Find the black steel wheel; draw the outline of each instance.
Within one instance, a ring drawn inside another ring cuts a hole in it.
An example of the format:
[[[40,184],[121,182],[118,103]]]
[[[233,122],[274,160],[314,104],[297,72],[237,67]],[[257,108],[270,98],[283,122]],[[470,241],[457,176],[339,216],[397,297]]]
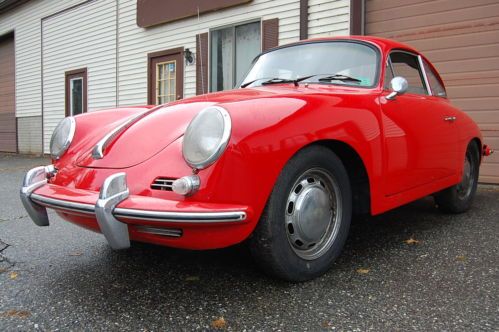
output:
[[[471,207],[477,188],[479,173],[479,165],[480,161],[479,152],[479,147],[475,142],[471,142],[468,146],[466,154],[464,159],[463,174],[461,182],[434,195],[435,201],[439,209],[448,213],[462,213],[466,211]]]
[[[326,272],[340,253],[344,245],[349,229],[352,210],[352,202],[350,185],[348,175],[340,159],[331,150],[321,146],[312,146],[297,153],[287,164],[282,171],[273,190],[261,219],[250,240],[250,249],[257,262],[268,274],[290,281],[305,281],[316,277]]]

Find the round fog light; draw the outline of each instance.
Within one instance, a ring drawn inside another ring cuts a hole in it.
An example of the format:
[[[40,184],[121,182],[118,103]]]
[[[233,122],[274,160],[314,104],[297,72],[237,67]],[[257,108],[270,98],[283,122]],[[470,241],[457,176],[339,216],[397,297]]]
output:
[[[200,180],[198,176],[196,175],[189,175],[191,176],[186,176],[181,178],[174,181],[172,185],[172,190],[176,193],[180,195],[188,196],[192,195],[198,191],[200,184]]]

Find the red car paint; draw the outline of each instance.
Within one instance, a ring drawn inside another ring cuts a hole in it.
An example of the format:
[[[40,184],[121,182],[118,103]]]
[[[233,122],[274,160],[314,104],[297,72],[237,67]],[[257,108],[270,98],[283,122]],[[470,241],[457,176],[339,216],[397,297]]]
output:
[[[220,92],[186,99],[158,107],[147,116],[122,133],[116,141],[108,147],[105,158],[96,160],[90,157],[92,148],[108,132],[134,115],[144,111],[144,107],[134,107],[103,111],[76,116],[76,133],[69,150],[54,164],[58,171],[47,185],[35,191],[40,195],[77,202],[94,204],[104,180],[118,171],[126,173],[130,194],[118,207],[175,211],[220,211],[243,210],[249,215],[244,222],[222,224],[173,224],[136,220],[121,220],[129,224],[130,239],[175,247],[195,249],[219,248],[235,244],[247,238],[256,226],[277,178],[287,161],[303,147],[323,141],[339,141],[356,151],[364,165],[369,179],[371,215],[375,215],[431,194],[460,182],[466,147],[472,139],[483,140],[477,125],[464,113],[454,107],[444,98],[406,93],[389,102],[385,98],[389,91],[383,89],[385,64],[389,53],[393,48],[419,53],[408,46],[384,39],[368,37],[341,37],[321,40],[353,39],[371,43],[380,51],[380,80],[375,88],[361,88],[346,86],[315,84],[280,84]],[[151,183],[158,177],[179,178],[193,173],[182,157],[182,136],[191,119],[201,110],[210,105],[220,105],[228,111],[232,120],[232,133],[226,151],[215,164],[199,172],[201,187],[194,196],[186,197],[170,192],[150,189]],[[175,238],[137,232],[134,225],[153,225],[157,227],[181,228],[184,236]],[[94,217],[58,210],[59,215],[67,220],[95,231],[100,231]],[[457,122],[447,122],[442,119],[447,116],[456,116]]]

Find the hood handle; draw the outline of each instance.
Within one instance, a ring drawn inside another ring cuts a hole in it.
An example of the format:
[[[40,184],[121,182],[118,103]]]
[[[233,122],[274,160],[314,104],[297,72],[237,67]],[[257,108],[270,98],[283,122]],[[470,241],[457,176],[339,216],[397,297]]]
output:
[[[119,126],[115,128],[107,134],[96,144],[92,150],[92,158],[96,160],[103,158],[106,147],[110,145],[114,140],[135,123],[144,117],[161,107],[156,107],[152,109],[147,110],[129,119]]]

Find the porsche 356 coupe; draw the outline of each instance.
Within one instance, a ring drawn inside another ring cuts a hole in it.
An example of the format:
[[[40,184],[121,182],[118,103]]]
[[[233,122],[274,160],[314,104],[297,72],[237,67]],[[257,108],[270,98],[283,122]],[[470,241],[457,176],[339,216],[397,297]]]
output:
[[[308,280],[326,272],[340,253],[347,237],[352,213],[376,215],[431,194],[444,212],[460,213],[469,209],[476,191],[481,160],[492,151],[483,143],[479,128],[467,115],[451,105],[442,80],[432,64],[420,53],[408,46],[389,40],[371,37],[339,37],[304,41],[275,48],[258,55],[237,89],[198,96],[158,106],[130,107],[93,112],[63,119],[54,131],[50,144],[52,165],[34,168],[26,174],[21,191],[22,202],[33,221],[40,226],[49,226],[47,208],[54,209],[62,218],[86,228],[103,234],[112,248],[123,249],[138,241],[189,249],[208,249],[226,247],[246,240],[258,264],[270,275],[292,281]]]

